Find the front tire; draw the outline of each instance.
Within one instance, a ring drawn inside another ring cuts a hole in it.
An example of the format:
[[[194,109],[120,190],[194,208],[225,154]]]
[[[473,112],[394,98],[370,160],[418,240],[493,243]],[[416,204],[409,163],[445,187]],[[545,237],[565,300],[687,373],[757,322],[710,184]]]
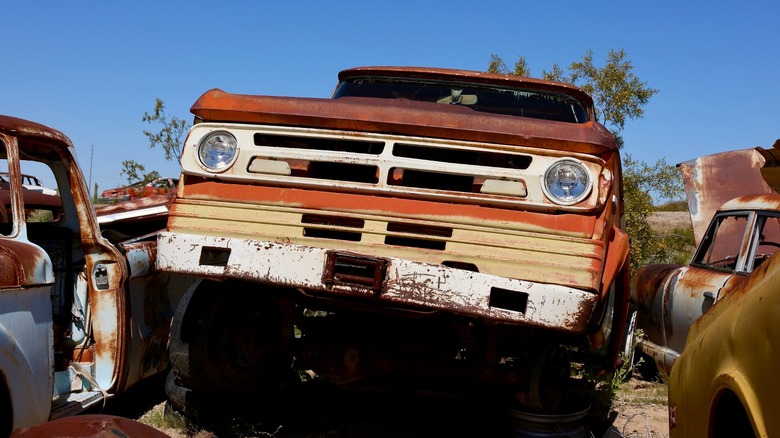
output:
[[[217,282],[204,280],[197,283],[187,291],[175,313],[171,331],[170,352],[172,368],[178,383],[191,390],[213,392],[243,392],[279,389],[291,371],[292,357],[287,351],[284,340],[284,318],[282,312],[262,286],[235,282]]]

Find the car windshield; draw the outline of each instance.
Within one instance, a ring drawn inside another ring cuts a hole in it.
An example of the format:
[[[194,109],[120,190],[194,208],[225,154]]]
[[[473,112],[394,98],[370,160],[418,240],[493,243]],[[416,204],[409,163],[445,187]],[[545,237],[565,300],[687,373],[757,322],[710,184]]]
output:
[[[396,99],[406,99],[444,104],[453,104],[465,106],[477,111],[574,123],[583,123],[588,121],[587,111],[581,102],[568,95],[544,91],[517,89],[486,85],[414,79],[404,79],[384,77],[349,78],[339,84],[333,95],[334,99],[351,96]]]

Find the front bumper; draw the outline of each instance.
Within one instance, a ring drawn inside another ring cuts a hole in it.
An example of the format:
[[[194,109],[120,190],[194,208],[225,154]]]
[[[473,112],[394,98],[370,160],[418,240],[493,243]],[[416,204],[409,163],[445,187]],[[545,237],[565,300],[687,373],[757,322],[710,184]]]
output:
[[[372,301],[372,305],[383,303],[450,312],[499,322],[533,326],[571,333],[584,333],[599,298],[595,294],[564,286],[531,282],[391,257],[370,257],[350,252],[261,240],[163,232],[158,235],[157,270],[184,273],[218,279],[238,279],[279,286],[298,288],[322,295],[359,297]]]

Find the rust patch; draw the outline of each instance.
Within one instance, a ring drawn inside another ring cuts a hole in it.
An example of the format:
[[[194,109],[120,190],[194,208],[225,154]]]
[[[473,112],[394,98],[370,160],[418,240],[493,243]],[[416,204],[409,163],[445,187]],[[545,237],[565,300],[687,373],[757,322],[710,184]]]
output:
[[[9,135],[25,138],[36,139],[48,142],[52,144],[57,144],[61,147],[72,147],[72,143],[64,134],[59,131],[38,123],[13,117],[0,115],[0,131]]]
[[[698,246],[714,214],[727,201],[740,196],[752,194],[769,194],[771,190],[766,182],[762,177],[760,170],[765,161],[757,149],[747,149],[704,156],[678,165],[682,173],[687,198],[690,210],[696,244]],[[733,182],[739,180],[739,185]]]
[[[674,271],[682,267],[684,265],[670,264],[658,264],[644,267],[639,270],[632,281],[632,299],[638,304],[647,306],[648,310],[656,294],[662,287],[666,281],[669,274]]]
[[[455,222],[460,217],[460,222],[495,221],[510,223],[526,224],[530,229],[545,230],[558,234],[590,237],[599,217],[579,214],[550,214],[468,205],[447,204],[447,208],[442,208],[442,203],[411,199],[395,199],[377,196],[262,186],[246,184],[228,184],[187,178],[183,191],[183,196],[189,198],[203,197],[208,199],[260,204],[272,204],[328,211],[352,211],[391,213],[398,216],[447,218]],[[176,204],[173,204],[171,214],[173,218],[176,214]],[[176,203],[185,201],[181,197]]]
[[[98,217],[147,209],[154,207],[162,206],[169,207],[175,197],[175,192],[172,191],[164,194],[155,195],[130,201],[120,202],[115,204],[111,204],[96,206],[95,211]],[[159,215],[164,217],[164,213]]]
[[[51,266],[46,264],[47,258],[44,251],[38,247],[27,242],[14,240],[0,239],[0,280],[0,288],[12,288],[40,284],[54,279],[48,277]]]
[[[134,420],[115,416],[92,414],[59,419],[33,427],[19,429],[10,436],[14,438],[28,438],[51,437],[55,436],[65,438],[114,437],[134,437],[169,438],[167,435],[151,427]]]
[[[191,112],[204,121],[221,121],[310,127],[396,134],[536,147],[554,150],[593,154],[616,151],[614,140],[607,130],[598,124],[551,123],[545,120],[480,113],[453,105],[443,105],[394,99],[344,98],[336,100],[326,99],[244,95],[228,93],[218,89],[212,89],[203,94],[191,108]]]

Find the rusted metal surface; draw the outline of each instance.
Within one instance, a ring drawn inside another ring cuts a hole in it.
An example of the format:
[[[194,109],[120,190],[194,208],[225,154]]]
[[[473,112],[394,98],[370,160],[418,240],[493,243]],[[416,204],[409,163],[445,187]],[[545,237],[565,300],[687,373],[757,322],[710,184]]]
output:
[[[170,205],[175,195],[175,192],[167,192],[169,193],[149,196],[135,200],[127,201],[114,204],[109,204],[96,206],[95,210],[98,220],[101,225],[117,222],[141,220],[148,220],[156,218],[165,218],[168,214]]]
[[[53,353],[50,291],[50,285],[39,285],[27,283],[16,287],[3,285],[0,289],[0,344],[0,370],[4,379],[0,379],[0,385],[5,384],[10,395],[13,409],[2,413],[14,425],[30,425],[37,424],[48,419],[52,394],[53,382],[51,367]],[[11,265],[3,265],[3,270]]]
[[[0,132],[16,137],[40,141],[51,144],[58,147],[72,147],[71,141],[61,132],[44,125],[30,121],[9,116],[0,115]]]
[[[757,149],[746,149],[709,155],[679,164],[682,174],[693,225],[696,244],[699,244],[713,215],[726,202],[738,196],[756,194],[767,194],[772,192],[769,186],[762,177],[760,169],[764,166],[765,160]]]
[[[101,202],[122,202],[145,198],[150,196],[163,195],[168,193],[175,192],[176,187],[178,180],[177,178],[158,178],[148,182],[142,181],[134,184],[122,187],[105,190],[101,193],[100,198]]]
[[[246,300],[246,293],[273,299],[286,322],[309,318],[295,309],[323,310],[336,319],[333,336],[303,326],[301,340],[284,338],[293,351],[310,341],[321,375],[349,380],[391,369],[439,375],[459,375],[468,361],[469,376],[497,382],[516,371],[499,371],[507,362],[520,364],[550,345],[590,346],[585,361],[609,368],[616,363],[628,306],[627,275],[628,239],[623,229],[622,182],[619,152],[606,128],[593,121],[592,100],[578,88],[543,81],[455,70],[376,68],[350,70],[341,75],[404,75],[412,81],[443,80],[455,88],[468,81],[536,94],[564,96],[575,116],[563,120],[549,119],[553,112],[524,112],[526,107],[467,108],[456,89],[447,89],[443,100],[436,89],[426,102],[395,98],[359,97],[356,89],[324,99],[237,95],[217,90],[207,91],[191,108],[197,119],[184,144],[179,192],[170,209],[167,231],[158,234],[158,270],[197,276],[230,284],[224,299]],[[174,354],[173,369],[183,383],[199,385],[192,373],[223,368],[216,358],[201,366],[183,360],[189,351]],[[203,302],[178,309],[184,319],[203,320],[217,282],[205,281],[191,292]],[[372,323],[375,314],[387,323],[373,325],[365,339],[350,332],[350,324],[367,319]],[[224,145],[225,163],[210,167]],[[422,331],[442,334],[434,340],[420,339]],[[577,192],[566,201],[552,192]],[[467,96],[474,105],[477,94]]]
[[[772,257],[730,289],[730,293],[722,295],[715,305],[692,325],[684,351],[674,365],[669,381],[670,433],[672,437],[711,436],[713,432],[722,430],[738,421],[739,406],[731,405],[727,408],[719,403],[733,396],[745,411],[748,419],[747,430],[734,431],[734,436],[750,436],[751,432],[757,436],[775,436],[780,434],[780,418],[775,414],[780,408],[780,398],[776,397],[780,384],[780,375],[775,371],[780,357],[780,350],[773,348],[780,334],[777,317],[780,306],[780,295],[776,292],[780,279],[780,258]]]
[[[387,276],[383,279],[381,292],[377,294],[372,287],[357,283],[325,281],[329,273],[322,274],[329,253],[326,249],[262,241],[167,233],[161,233],[159,239],[160,254],[157,260],[158,269],[219,278],[234,278],[306,289],[315,292],[382,300],[388,303],[444,310],[499,321],[515,322],[575,333],[584,332],[598,295],[567,287],[517,280],[388,257],[386,261]],[[491,300],[501,300],[497,296],[508,296],[507,300],[518,303],[514,309],[491,306]],[[225,254],[223,259],[214,254]],[[289,261],[280,265],[279,260]]]
[[[285,237],[284,241],[303,246],[348,250],[368,256],[404,258],[428,264],[468,263],[478,272],[536,282],[558,284],[596,293],[602,289],[601,275],[605,245],[600,239],[565,236],[565,226],[573,230],[578,221],[568,222],[569,217],[562,215],[551,218],[548,224],[542,224],[544,215],[519,212],[502,215],[513,222],[488,219],[491,210],[450,206],[449,211],[435,211],[437,206],[416,201],[420,208],[415,216],[412,208],[415,203],[362,195],[350,210],[346,202],[346,195],[322,194],[316,204],[309,204],[306,196],[297,197],[306,204],[296,208],[267,201],[263,207],[230,200],[235,196],[225,193],[220,202],[179,200],[172,208],[169,227],[180,234],[230,237],[234,243],[246,238],[250,241],[278,241],[280,235]],[[302,218],[309,213],[332,217],[362,218],[366,222],[359,228],[308,224]],[[393,231],[392,225],[397,223],[431,225],[452,230],[451,237],[439,237],[427,235]],[[252,270],[251,265],[234,257],[236,275],[243,270]],[[438,249],[423,251],[419,249],[434,242]],[[545,228],[560,223],[563,230]],[[619,246],[615,244],[616,255],[622,255]],[[538,224],[521,221],[525,220],[539,220]],[[468,213],[473,211],[480,216],[469,217]],[[426,214],[425,208],[430,208],[432,217]],[[411,210],[408,215],[402,212],[407,209]],[[162,245],[160,254],[167,250]],[[345,236],[333,233],[350,233]]]
[[[0,141],[3,147],[2,157],[9,169],[3,208],[0,241],[0,371],[5,378],[0,381],[11,395],[11,408],[0,413],[0,423],[15,427],[31,426],[53,417],[75,414],[167,366],[166,346],[171,310],[187,286],[186,282],[155,281],[156,241],[139,242],[144,236],[132,235],[123,251],[127,250],[129,258],[102,236],[83,175],[78,167],[71,142],[59,132],[39,124],[0,115]],[[165,221],[170,196],[160,200],[150,199],[131,207],[108,209],[105,216],[107,225],[142,223],[147,220]],[[60,185],[57,196],[48,196],[22,186],[20,158],[48,165]],[[58,209],[53,221],[29,222],[26,211],[40,208]],[[156,317],[159,300],[168,303],[169,315]],[[130,300],[141,300],[140,315],[134,313]],[[137,280],[134,290],[130,288],[131,278]],[[124,230],[134,230],[129,224]]]
[[[297,98],[232,94],[216,89],[203,94],[191,108],[191,112],[204,121],[229,121],[237,123],[264,124],[282,126],[295,126],[365,132],[376,132],[423,137],[504,144],[507,149],[512,146],[534,147],[576,153],[599,154],[617,151],[612,137],[606,129],[596,123],[574,124],[551,123],[543,120],[479,113],[454,105],[442,105],[396,100],[360,98],[345,98],[337,100],[306,98]]]
[[[667,375],[677,357],[686,347],[690,327],[728,295],[747,288],[763,276],[763,264],[774,255],[780,242],[780,230],[776,218],[780,211],[780,196],[770,188],[777,164],[775,149],[767,150],[758,148],[721,153],[703,157],[679,165],[683,174],[697,242],[700,246],[690,266],[670,265],[653,265],[640,269],[632,283],[632,299],[638,313],[638,327],[644,330],[647,339],[639,345],[640,350],[654,358],[661,374]]]
[[[0,239],[0,264],[3,268],[0,272],[0,295],[5,288],[14,288],[32,285],[50,284],[54,282],[51,267],[51,262],[48,256],[38,247],[22,241]]]
[[[441,204],[429,202],[424,199],[408,199],[324,191],[260,186],[248,184],[232,185],[190,177],[184,189],[185,196],[170,207],[174,210],[173,219],[180,215],[188,217],[193,214],[188,211],[177,212],[178,206],[199,201],[205,206],[210,202],[225,201],[225,207],[230,203],[241,204],[242,208],[249,208],[262,211],[264,204],[276,205],[280,208],[299,208],[326,211],[338,216],[354,212],[359,215],[395,216],[401,222],[415,220],[447,221],[457,225],[471,225],[475,223],[501,224],[508,232],[554,234],[562,237],[603,239],[605,231],[598,226],[599,221],[610,219],[603,214],[599,216],[568,214],[564,213],[552,215],[545,212],[509,209],[490,208],[468,204],[448,204],[443,208]],[[240,210],[236,209],[229,214],[240,214]],[[215,229],[220,224],[213,224]]]
[[[760,239],[768,238],[769,242],[779,238],[777,231],[768,227],[760,216],[780,213],[780,194],[742,196],[726,203],[713,220],[726,219],[718,228],[712,227],[690,266],[672,265],[651,265],[638,270],[632,284],[632,299],[638,314],[638,327],[644,330],[648,340],[639,346],[641,351],[651,356],[656,362],[662,374],[668,373],[674,360],[685,347],[689,329],[694,322],[709,311],[719,300],[739,289],[755,275],[751,272],[761,263],[773,255],[777,248],[776,243],[761,246]],[[713,258],[727,260],[728,265],[708,264],[709,246],[714,241],[728,244],[724,246],[733,248],[724,259],[721,254]],[[728,221],[733,215],[744,219],[738,227],[727,227]]]
[[[116,416],[93,414],[59,419],[33,427],[19,429],[12,434],[12,438],[42,438],[46,437],[77,438],[121,437],[126,438],[133,437],[168,438],[169,436],[152,427],[131,419]]]
[[[692,266],[666,265],[652,265],[640,270],[636,276],[632,295],[638,315],[638,327],[645,331],[646,339],[639,346],[640,350],[654,359],[660,373],[667,378],[674,361],[684,349],[690,326],[714,304],[725,285],[741,281],[742,277],[736,275],[732,272],[715,271]]]
[[[478,204],[514,209],[550,211],[593,212],[603,209],[611,186],[594,185],[583,200],[573,205],[556,205],[545,195],[542,182],[545,172],[554,163],[564,158],[574,160],[585,166],[591,181],[612,181],[615,170],[607,167],[607,163],[598,156],[576,153],[572,151],[561,152],[524,147],[513,148],[514,156],[528,157],[531,161],[525,168],[509,168],[484,164],[465,164],[443,161],[447,156],[468,153],[474,154],[506,150],[508,145],[481,144],[439,141],[382,134],[359,134],[352,132],[336,132],[318,129],[284,128],[268,126],[247,125],[243,126],[230,126],[230,131],[244,147],[240,148],[235,162],[229,169],[219,172],[219,179],[225,183],[250,183],[256,185],[303,187],[325,191],[368,193],[378,196],[436,200],[443,202]],[[315,143],[308,147],[252,146],[258,136],[265,135],[289,139],[299,144],[310,138],[347,142],[370,138],[373,145],[382,146],[382,152],[368,154],[337,151],[318,151]],[[297,162],[306,161],[306,170],[325,165],[335,167],[341,171],[321,175],[312,170],[283,175],[265,172],[252,172],[252,163],[261,158],[266,161],[294,166]],[[188,150],[195,150],[203,138],[215,131],[225,128],[222,124],[202,123],[191,128],[185,146]],[[483,192],[484,181],[513,181],[523,184],[526,193],[495,194]],[[213,173],[201,166],[196,153],[184,153],[182,157],[182,168],[187,176],[214,177]],[[429,158],[407,159],[397,157],[407,149],[425,150],[427,154],[437,153],[441,161]],[[371,169],[372,181],[350,179],[352,165]],[[405,174],[421,175],[422,181],[400,182]],[[440,175],[447,175],[440,185],[429,186]],[[222,191],[234,190],[224,185]],[[463,179],[464,183],[452,183]]]

